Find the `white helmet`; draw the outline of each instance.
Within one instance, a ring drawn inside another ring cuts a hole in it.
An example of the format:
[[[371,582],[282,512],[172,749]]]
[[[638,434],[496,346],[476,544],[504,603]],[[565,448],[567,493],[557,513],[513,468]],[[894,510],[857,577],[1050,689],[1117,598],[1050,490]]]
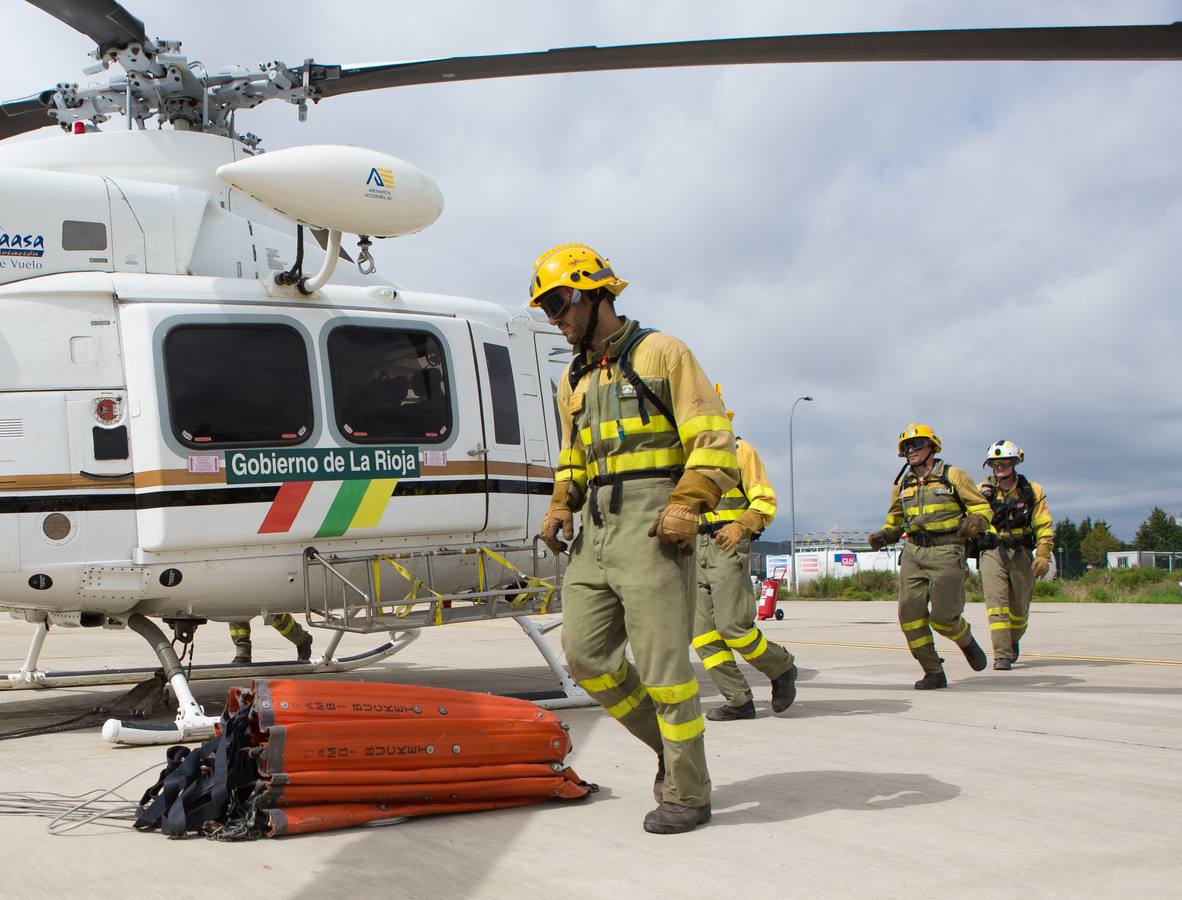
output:
[[[983,467],[988,465],[990,461],[1000,459],[1016,459],[1015,465],[1024,461],[1024,454],[1023,450],[1011,441],[1003,439],[995,442],[988,447],[985,460]]]

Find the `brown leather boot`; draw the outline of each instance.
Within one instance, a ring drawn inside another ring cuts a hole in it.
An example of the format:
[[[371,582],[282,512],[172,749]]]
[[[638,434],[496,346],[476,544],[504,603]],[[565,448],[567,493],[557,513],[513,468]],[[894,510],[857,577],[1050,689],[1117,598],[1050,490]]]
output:
[[[711,817],[711,808],[709,802],[702,807],[690,807],[668,801],[659,803],[657,808],[649,812],[644,819],[644,830],[650,833],[661,834],[673,834],[689,832],[698,826],[707,823]]]

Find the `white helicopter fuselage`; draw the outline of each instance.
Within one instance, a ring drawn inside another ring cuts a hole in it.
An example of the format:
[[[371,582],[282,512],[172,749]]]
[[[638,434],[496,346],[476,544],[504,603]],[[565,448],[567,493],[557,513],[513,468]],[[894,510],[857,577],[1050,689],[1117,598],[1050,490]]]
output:
[[[0,577],[0,603],[34,621],[113,626],[132,615],[230,620],[305,609],[303,562],[308,548],[344,556],[501,546],[523,570],[535,564],[530,542],[548,502],[559,445],[552,387],[570,354],[565,340],[541,318],[492,303],[372,285],[352,269],[311,295],[275,284],[271,274],[292,265],[295,226],[214,176],[214,168],[246,155],[236,141],[195,133],[161,131],[91,134],[0,146]],[[430,587],[440,592],[476,589],[478,557],[443,555],[432,564]],[[410,588],[405,580],[387,579],[381,598],[399,599]],[[413,578],[426,578],[423,559],[404,563]],[[310,241],[306,256],[317,266],[324,254]]]

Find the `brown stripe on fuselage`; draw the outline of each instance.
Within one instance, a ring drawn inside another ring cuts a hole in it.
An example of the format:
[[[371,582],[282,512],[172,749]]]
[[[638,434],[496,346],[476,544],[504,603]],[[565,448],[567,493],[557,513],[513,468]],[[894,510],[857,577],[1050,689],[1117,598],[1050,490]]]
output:
[[[43,473],[28,475],[16,475],[0,478],[0,492],[18,492],[59,490],[83,488],[91,490],[124,489],[134,486],[132,474],[118,478],[93,478],[78,474]]]
[[[54,490],[85,488],[94,490],[135,488],[140,489],[201,485],[226,484],[225,471],[220,469],[217,473],[193,473],[180,468],[135,472],[133,476],[115,479],[97,479],[75,474],[40,474],[11,476],[0,479],[0,492]],[[489,476],[512,476],[543,480],[553,480],[554,470],[547,466],[532,464],[501,462],[488,462]],[[475,460],[451,462],[444,466],[420,466],[420,476],[427,477],[481,476],[485,474],[485,463]]]

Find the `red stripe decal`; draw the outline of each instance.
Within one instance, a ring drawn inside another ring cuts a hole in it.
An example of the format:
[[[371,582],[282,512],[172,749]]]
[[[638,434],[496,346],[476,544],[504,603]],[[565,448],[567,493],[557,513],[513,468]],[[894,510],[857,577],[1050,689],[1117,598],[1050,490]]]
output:
[[[312,486],[312,481],[304,482],[287,482],[283,483],[257,533],[285,533],[290,529]]]

